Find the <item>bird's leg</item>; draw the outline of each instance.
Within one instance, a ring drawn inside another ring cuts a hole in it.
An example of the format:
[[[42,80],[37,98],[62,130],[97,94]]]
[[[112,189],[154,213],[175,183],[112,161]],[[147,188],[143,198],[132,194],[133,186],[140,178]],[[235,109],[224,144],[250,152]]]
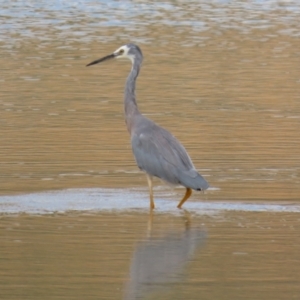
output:
[[[178,205],[177,208],[181,208],[185,201],[191,196],[192,192],[193,191],[189,188],[186,188],[186,192],[184,196]]]
[[[146,173],[149,188],[150,200],[150,208],[151,210],[155,208],[155,206],[153,198],[153,183],[152,176],[151,176],[147,174]]]

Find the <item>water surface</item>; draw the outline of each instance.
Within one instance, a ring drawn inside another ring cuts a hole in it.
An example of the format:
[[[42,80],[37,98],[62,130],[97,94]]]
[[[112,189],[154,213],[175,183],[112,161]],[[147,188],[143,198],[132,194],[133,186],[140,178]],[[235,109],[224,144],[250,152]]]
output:
[[[153,216],[152,227],[149,227],[149,213],[128,211],[130,212],[103,212],[89,213],[75,212],[36,216],[23,214],[1,216],[0,228],[1,236],[1,250],[0,291],[1,299],[83,299],[200,299],[287,299],[298,299],[300,294],[299,233],[299,213],[272,212],[222,212],[189,217],[183,213],[177,216],[171,213],[158,213]]]
[[[299,1],[157,1],[149,3],[144,1],[17,1],[0,1],[0,70],[0,241],[1,245],[0,299],[247,299],[299,299],[299,271],[300,119],[300,74]],[[130,69],[129,62],[113,61],[86,69],[86,63],[112,52],[126,42],[136,42],[142,48],[145,58],[137,85],[137,97],[140,109],[146,115],[169,130],[184,144],[197,168],[213,187],[204,194],[196,192],[185,205],[188,213],[175,208],[182,196],[183,189],[171,190],[159,181],[155,181],[156,212],[149,216],[149,203],[145,176],[136,168],[124,122],[122,99],[125,79]]]
[[[300,86],[298,21],[299,5],[297,1],[280,2],[274,1],[245,1],[241,3],[222,1],[156,2],[152,4],[131,1],[119,2],[68,1],[34,2],[14,1],[12,6],[2,2],[1,35],[0,47],[1,51],[0,105],[1,109],[0,137],[1,193],[6,194],[54,189],[99,187],[120,188],[145,187],[146,181],[136,167],[130,148],[129,137],[124,125],[122,97],[125,79],[130,69],[129,62],[114,61],[88,68],[84,66],[92,60],[112,52],[121,45],[130,41],[138,43],[144,52],[145,59],[137,86],[137,94],[140,110],[155,121],[169,130],[184,144],[198,169],[215,189],[208,194],[211,200],[263,200],[297,201],[300,193],[299,170]]]

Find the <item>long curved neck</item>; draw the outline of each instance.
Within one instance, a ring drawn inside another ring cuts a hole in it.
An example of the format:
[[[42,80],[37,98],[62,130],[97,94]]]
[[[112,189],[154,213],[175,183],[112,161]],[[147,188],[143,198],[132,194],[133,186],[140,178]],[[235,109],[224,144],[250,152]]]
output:
[[[133,126],[134,117],[140,114],[136,101],[135,91],[135,87],[136,79],[139,73],[141,61],[140,63],[138,60],[134,60],[130,74],[128,76],[125,87],[124,100],[124,104],[125,118],[128,131],[131,132],[132,124]]]

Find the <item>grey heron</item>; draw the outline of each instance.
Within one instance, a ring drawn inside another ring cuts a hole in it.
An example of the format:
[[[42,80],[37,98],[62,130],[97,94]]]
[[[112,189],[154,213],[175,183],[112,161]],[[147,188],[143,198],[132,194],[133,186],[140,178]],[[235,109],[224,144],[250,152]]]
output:
[[[114,58],[124,58],[129,59],[132,63],[132,68],[128,76],[125,87],[124,98],[125,119],[127,128],[131,138],[132,150],[137,164],[140,169],[146,173],[149,188],[150,200],[150,210],[155,208],[153,197],[153,177],[157,177],[171,184],[184,186],[186,189],[185,195],[176,207],[181,208],[184,203],[192,194],[192,189],[200,191],[205,190],[209,187],[207,182],[196,170],[187,152],[180,142],[169,132],[141,114],[136,101],[135,88],[136,82],[141,66],[143,59],[143,55],[139,47],[134,44],[130,43],[120,47],[114,52],[102,58],[93,61],[86,66],[90,66]]]

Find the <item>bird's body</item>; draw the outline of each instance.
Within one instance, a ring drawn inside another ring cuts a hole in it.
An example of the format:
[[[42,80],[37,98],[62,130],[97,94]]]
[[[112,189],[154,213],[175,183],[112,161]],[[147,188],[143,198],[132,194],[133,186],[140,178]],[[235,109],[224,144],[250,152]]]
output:
[[[137,119],[137,129],[131,133],[131,142],[134,155],[139,168],[152,176],[158,177],[167,182],[176,185],[182,185],[197,190],[202,190],[206,185],[203,177],[198,174],[189,156],[184,148],[177,139],[166,130],[156,124],[152,121],[140,115]]]
[[[197,172],[186,150],[176,138],[168,131],[144,116],[140,113],[136,102],[135,91],[135,84],[143,58],[142,53],[138,46],[132,44],[128,44],[121,47],[112,54],[88,64],[88,66],[95,64],[114,57],[123,57],[132,60],[132,68],[125,85],[124,102],[125,119],[127,127],[131,137],[131,143],[134,156],[138,167],[147,174],[150,193],[150,206],[153,210],[154,206],[152,187],[152,176],[157,177],[171,184],[186,186],[186,193],[178,206],[179,209],[183,204],[191,195],[191,189],[198,190],[206,190],[209,186],[205,179]]]

